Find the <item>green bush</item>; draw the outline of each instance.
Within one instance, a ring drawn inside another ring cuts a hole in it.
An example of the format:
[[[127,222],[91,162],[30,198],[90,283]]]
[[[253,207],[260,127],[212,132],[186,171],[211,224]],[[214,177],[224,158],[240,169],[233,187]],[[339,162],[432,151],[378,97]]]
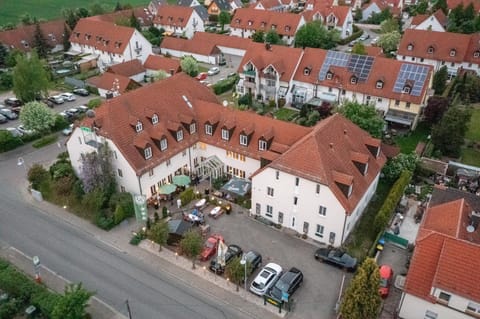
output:
[[[142,237],[139,235],[137,234],[133,236],[130,241],[130,244],[133,245],[137,246],[142,241]]]
[[[188,204],[193,200],[195,196],[193,188],[189,187],[191,188],[188,188],[180,194],[180,198],[182,203],[182,206],[184,206]]]
[[[59,131],[64,129],[68,127],[69,126],[69,122],[62,116],[61,115],[57,115],[56,117],[55,115],[55,120],[54,124],[52,128],[52,131]]]
[[[102,104],[102,100],[100,98],[96,98],[91,100],[87,103],[87,107],[91,109],[97,108],[98,107]]]
[[[112,217],[108,217],[102,214],[98,214],[95,220],[95,224],[100,228],[104,230],[108,230],[112,229],[115,225],[114,219]]]
[[[228,91],[232,89],[237,81],[238,80],[238,76],[234,76],[236,77],[231,77],[217,82],[217,83],[213,85],[213,90],[216,95],[218,95]]]
[[[5,152],[16,148],[19,146],[23,145],[25,143],[18,137],[16,137],[12,136],[12,134],[5,130],[0,130],[0,152]]]
[[[13,299],[11,299],[6,302],[0,305],[0,318],[14,318],[16,314],[20,312],[22,305],[22,304],[19,300]]]
[[[46,180],[50,179],[49,173],[48,172],[42,165],[38,164],[33,164],[33,166],[29,169],[28,173],[28,177],[27,177],[33,189],[38,189],[41,184]]]
[[[57,135],[53,134],[43,137],[31,145],[35,148],[40,148],[47,145],[54,143],[57,139]]]
[[[121,205],[118,205],[114,213],[113,220],[114,220],[114,224],[117,225],[121,223],[125,218],[125,213]]]
[[[110,211],[114,212],[117,208],[119,206],[121,206],[124,213],[124,217],[127,218],[134,216],[134,207],[133,203],[132,196],[130,193],[124,192],[119,192],[112,194],[109,201],[109,205]]]

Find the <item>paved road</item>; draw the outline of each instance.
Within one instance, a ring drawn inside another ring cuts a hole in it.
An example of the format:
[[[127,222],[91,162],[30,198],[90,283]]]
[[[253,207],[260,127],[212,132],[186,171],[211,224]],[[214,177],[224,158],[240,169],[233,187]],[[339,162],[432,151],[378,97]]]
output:
[[[126,315],[124,300],[129,299],[134,317],[147,319],[158,318],[206,318],[210,319],[223,318],[254,318],[249,311],[232,306],[223,300],[218,300],[207,290],[198,290],[190,287],[190,282],[195,285],[194,280],[185,275],[180,281],[177,272],[174,276],[169,269],[162,272],[162,268],[170,265],[142,255],[125,251],[122,247],[118,248],[109,241],[101,238],[107,238],[110,234],[98,232],[94,227],[79,227],[78,221],[73,224],[66,219],[55,218],[55,214],[43,211],[24,198],[21,193],[15,186],[21,184],[26,172],[16,164],[17,157],[23,157],[27,166],[34,162],[49,163],[58,151],[56,144],[41,150],[32,151],[28,146],[7,155],[0,153],[0,196],[1,200],[0,211],[0,241],[5,242],[31,256],[38,255],[44,265],[73,282],[83,282],[87,289],[96,291],[98,297]]]

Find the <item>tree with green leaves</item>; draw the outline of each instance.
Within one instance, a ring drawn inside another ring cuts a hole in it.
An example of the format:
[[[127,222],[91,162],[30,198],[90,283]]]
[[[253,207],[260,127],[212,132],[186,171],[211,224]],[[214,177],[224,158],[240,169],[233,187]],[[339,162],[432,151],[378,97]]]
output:
[[[170,230],[167,222],[161,221],[163,222],[158,222],[152,225],[148,233],[148,238],[153,241],[159,244],[159,251],[161,251],[163,245],[166,245]]]
[[[241,265],[241,257],[235,257],[231,262],[226,265],[225,269],[225,273],[227,277],[228,278],[234,283],[236,284],[236,291],[239,291],[239,285],[243,283],[248,277],[248,276],[252,271],[252,266],[250,262],[247,262],[246,266],[246,270],[247,278],[243,278],[245,277],[245,265]]]
[[[442,10],[444,14],[446,14],[448,13],[448,9],[447,0],[436,0],[434,6],[433,4],[432,11],[434,12],[440,9],[441,10]]]
[[[380,33],[384,34],[394,32],[399,32],[400,30],[398,22],[396,19],[391,18],[381,22],[380,27]]]
[[[24,105],[20,114],[20,120],[26,129],[35,131],[41,134],[48,133],[55,124],[55,120],[56,114],[49,108],[43,103],[34,101],[33,102],[29,102]]]
[[[356,42],[358,43],[355,43],[352,49],[352,53],[354,54],[363,55],[367,55],[366,49],[364,44],[360,42]]]
[[[221,31],[224,31],[224,26],[230,23],[231,19],[230,14],[226,11],[221,11],[218,17],[218,22],[220,23],[221,27]]]
[[[194,77],[198,74],[199,70],[199,68],[197,60],[192,56],[185,56],[181,59],[180,64],[183,72],[184,72],[192,77]]]
[[[7,58],[9,54],[7,48],[4,44],[0,42],[0,67],[2,68],[6,66],[6,64]]]
[[[440,122],[432,127],[431,139],[435,149],[440,151],[444,155],[458,157],[460,154],[461,148],[464,143],[464,138],[468,128],[468,124],[470,120],[471,116],[470,110],[464,107],[456,106],[451,106],[444,114]]]
[[[434,75],[433,78],[432,87],[437,95],[441,95],[444,92],[448,78],[448,70],[446,66],[442,66]]]
[[[320,21],[310,21],[300,27],[295,36],[295,47],[299,47],[306,48],[304,47],[320,48],[328,50],[333,48],[340,39],[340,35],[339,31],[335,29],[331,30],[327,30],[321,23]]]
[[[192,261],[192,269],[195,269],[195,263],[196,259],[200,254],[202,250],[203,246],[203,241],[201,235],[197,232],[199,231],[191,230],[186,233],[184,237],[180,242],[180,246],[182,250]]]
[[[392,13],[391,13],[389,8],[385,8],[387,9],[383,9],[380,13],[372,13],[370,17],[367,20],[366,18],[366,23],[375,24],[377,25],[381,23],[381,22],[391,18],[392,17]],[[358,10],[356,11],[360,11],[362,10]]]
[[[87,314],[86,310],[90,297],[94,295],[94,293],[88,291],[83,288],[81,283],[77,284],[71,284],[66,287],[64,295],[61,297],[55,305],[52,312],[52,319],[85,319]]]
[[[364,130],[374,137],[379,138],[381,137],[385,125],[385,121],[383,119],[376,110],[374,105],[368,104],[362,104],[355,101],[348,101],[339,108],[339,112],[345,116],[345,117]]]
[[[263,43],[265,40],[265,33],[261,30],[256,30],[252,35],[252,41],[254,42]]]
[[[48,89],[50,85],[49,77],[44,65],[43,61],[40,60],[36,52],[32,51],[29,57],[25,55],[18,55],[16,61],[16,65],[13,70],[13,91],[19,99],[26,102],[33,101],[39,95],[45,96],[48,95]]]
[[[282,44],[282,40],[277,31],[272,29],[268,31],[265,37],[265,41],[266,43],[275,44]]]
[[[343,318],[356,319],[377,318],[380,309],[381,299],[379,292],[380,282],[380,275],[378,266],[373,258],[366,258],[365,260],[359,268],[355,276],[350,283],[344,294],[340,308],[340,313]]]
[[[414,172],[418,163],[419,159],[416,153],[414,152],[407,154],[401,153],[396,156],[388,161],[382,170],[382,172],[388,181],[393,182],[399,177],[402,172],[406,170],[412,173]]]
[[[25,13],[20,16],[20,22],[24,25],[31,25],[35,23],[36,19],[37,18],[32,17],[29,13]]]
[[[123,10],[123,8],[119,1],[118,0],[114,9],[114,13],[115,12]]]
[[[400,41],[401,37],[401,35],[398,31],[394,31],[389,33],[381,34],[377,43],[377,45],[381,47],[382,48],[384,52],[391,52],[396,50]]]
[[[140,31],[141,31],[141,26],[139,21],[132,10],[132,12],[130,18],[130,27],[134,28]]]
[[[75,10],[70,8],[67,8],[62,11],[62,12],[63,17],[65,18],[65,22],[69,27],[72,31],[74,29],[77,23],[80,18],[77,14]]]
[[[6,66],[10,68],[14,68],[16,66],[18,57],[25,55],[20,50],[16,49],[13,49],[8,52],[8,56],[6,57],[5,62]]]
[[[449,105],[449,101],[446,97],[435,95],[436,96],[431,96],[428,100],[423,114],[425,122],[431,125],[440,122]]]
[[[46,39],[40,27],[40,23],[36,22],[38,23],[35,23],[35,29],[34,33],[33,46],[35,49],[37,53],[39,58],[43,59],[47,58],[49,50],[50,49]]]
[[[100,2],[93,3],[90,7],[89,13],[91,17],[92,16],[101,15],[105,13],[106,11],[104,7]]]

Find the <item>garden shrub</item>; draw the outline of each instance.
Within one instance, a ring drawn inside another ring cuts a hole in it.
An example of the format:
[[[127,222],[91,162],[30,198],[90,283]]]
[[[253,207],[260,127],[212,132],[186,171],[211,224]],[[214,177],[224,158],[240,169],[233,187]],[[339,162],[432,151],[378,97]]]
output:
[[[180,194],[180,198],[182,203],[182,206],[184,206],[188,204],[193,200],[195,196],[193,188],[190,187],[185,190]]]
[[[57,139],[57,135],[53,134],[51,134],[43,137],[31,145],[35,148],[40,148],[47,145],[54,143]]]
[[[11,133],[5,130],[0,130],[0,152],[5,152],[13,149],[24,144],[22,140],[18,137],[14,137]]]
[[[133,203],[132,196],[130,193],[122,192],[117,192],[119,193],[115,193],[110,197],[109,204],[110,211],[115,212],[118,206],[121,206],[123,211],[124,215],[125,218],[132,217],[134,214],[134,207]]]
[[[103,215],[105,214],[100,213],[96,216],[95,220],[95,224],[100,228],[104,230],[108,230],[112,229],[115,225],[114,219],[111,217]]]
[[[237,81],[238,77],[239,76],[234,76],[236,77],[231,77],[217,82],[217,83],[213,85],[213,90],[216,95],[218,95],[228,91],[232,89]]]
[[[14,318],[17,313],[19,313],[22,307],[22,304],[20,300],[12,299],[11,299],[6,302],[0,305],[0,318]]]
[[[33,164],[33,166],[29,169],[28,173],[28,177],[27,177],[33,189],[38,189],[41,183],[50,178],[48,172],[42,165],[38,164]]]
[[[114,213],[113,220],[114,220],[114,224],[117,225],[125,219],[125,213],[121,205],[118,205]]]
[[[87,103],[87,107],[91,109],[97,108],[98,107],[102,104],[102,100],[100,98],[96,98],[91,100]]]

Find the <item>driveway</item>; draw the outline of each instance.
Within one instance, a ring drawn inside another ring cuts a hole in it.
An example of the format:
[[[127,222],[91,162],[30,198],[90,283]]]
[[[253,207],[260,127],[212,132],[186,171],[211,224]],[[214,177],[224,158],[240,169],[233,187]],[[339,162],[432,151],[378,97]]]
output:
[[[294,295],[294,310],[289,318],[316,319],[329,319],[335,317],[335,307],[338,296],[343,275],[347,276],[347,283],[352,275],[332,266],[320,263],[313,258],[313,254],[316,247],[309,243],[272,227],[263,224],[248,216],[248,210],[235,207],[230,215],[223,214],[217,219],[207,217],[206,221],[211,227],[211,233],[219,233],[223,235],[227,244],[238,244],[244,251],[255,250],[261,253],[263,257],[263,265],[272,262],[278,263],[285,271],[294,266],[300,269],[304,275],[304,283]],[[213,207],[207,207],[203,212],[207,212]],[[259,270],[249,278],[252,280]]]
[[[202,66],[208,69],[212,68],[212,67],[216,66],[220,68],[220,72],[217,74],[213,76],[208,76],[207,81],[211,83],[211,84],[215,84],[217,82],[222,79],[226,79],[229,73],[237,73],[238,68],[240,63],[242,59],[242,57],[231,55],[225,54],[224,56],[226,60],[227,64],[223,66],[214,65],[203,63],[198,63]]]

